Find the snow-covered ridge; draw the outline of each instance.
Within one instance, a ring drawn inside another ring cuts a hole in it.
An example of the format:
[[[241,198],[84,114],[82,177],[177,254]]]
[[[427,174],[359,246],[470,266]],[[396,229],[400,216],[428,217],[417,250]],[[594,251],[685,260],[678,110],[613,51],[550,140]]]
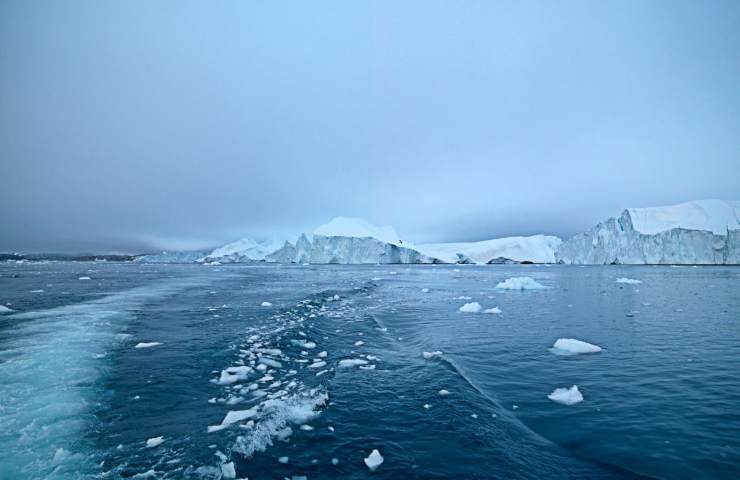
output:
[[[634,230],[641,233],[651,235],[676,228],[691,230],[700,230],[709,231],[715,234],[722,235],[726,234],[728,230],[740,230],[740,201],[729,201],[710,199],[693,201],[671,206],[640,208],[627,208]]]
[[[328,237],[372,238],[388,243],[395,244],[401,244],[400,237],[392,226],[379,227],[371,224],[363,219],[347,217],[335,217],[328,223],[320,226],[314,230],[313,234]]]

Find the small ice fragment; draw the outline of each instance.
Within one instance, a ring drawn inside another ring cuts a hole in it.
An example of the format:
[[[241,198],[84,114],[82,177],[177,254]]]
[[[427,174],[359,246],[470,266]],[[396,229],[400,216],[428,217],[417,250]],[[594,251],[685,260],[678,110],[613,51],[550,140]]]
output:
[[[354,343],[355,348],[356,347],[358,347],[364,345],[364,342],[360,340],[359,340]]]
[[[300,429],[304,431],[310,431],[314,430],[314,427],[310,425],[305,424],[300,426]]]
[[[469,296],[460,296],[455,299],[462,300],[470,300],[473,298]]]
[[[470,302],[472,303],[467,303],[465,304],[461,307],[459,309],[460,312],[469,313],[479,313],[482,309],[481,305],[477,302]]]
[[[366,466],[371,470],[369,471],[374,471],[382,464],[384,460],[380,453],[377,449],[374,449],[369,456],[364,459]]]
[[[548,396],[549,399],[557,403],[565,405],[573,405],[579,403],[583,401],[583,397],[577,386],[575,384],[570,388],[557,388],[550,394]]]
[[[141,348],[148,348],[160,345],[163,343],[159,342],[141,342],[136,344],[134,348],[140,349]]]
[[[275,368],[282,368],[282,366],[281,362],[279,362],[273,359],[266,357],[259,356],[259,360],[260,364],[262,364]]]
[[[451,393],[449,391],[445,389],[442,389],[437,393],[441,396],[447,396]]]
[[[513,277],[497,284],[496,288],[500,289],[515,290],[525,290],[542,289],[547,288],[529,277]]]
[[[270,307],[274,305],[270,302],[264,301],[260,304],[260,306],[265,307]]]
[[[246,410],[229,411],[223,420],[221,425],[225,426],[230,425],[234,423],[254,417],[257,413],[256,406]]]
[[[79,280],[91,280],[91,277],[87,276],[82,276],[77,279]]]
[[[495,307],[491,308],[484,310],[484,313],[491,314],[501,314],[502,312],[499,307]]]
[[[336,294],[333,296],[333,300],[336,301],[340,300],[340,298],[338,294]]]
[[[444,353],[440,351],[426,352],[426,351],[422,353],[423,358],[428,360],[437,357],[439,357]]]
[[[596,345],[576,339],[568,338],[560,338],[555,342],[550,350],[553,353],[560,355],[571,355],[593,353],[597,353],[602,351],[602,348]]]
[[[163,435],[158,437],[155,437],[151,438],[146,441],[146,447],[148,448],[152,448],[157,446],[163,443],[164,441]]]
[[[278,458],[278,462],[282,464],[287,464],[289,461],[289,457],[285,456],[283,456]]]
[[[471,417],[474,419],[477,419],[478,418],[478,414],[474,413],[472,415],[471,413]]]
[[[424,409],[428,409],[432,407],[431,406],[430,404],[424,404],[423,407]]]
[[[320,358],[326,358],[327,356],[327,352],[325,351],[321,351],[323,352],[320,352],[316,355]]]
[[[221,464],[222,478],[227,479],[235,479],[236,477],[235,467],[234,462],[228,462],[230,463],[225,463]]]
[[[310,365],[308,365],[308,368],[316,369],[319,368],[326,366],[326,362],[324,361],[316,361]]]
[[[338,366],[340,368],[348,368],[368,364],[368,361],[363,359],[344,359],[339,361]]]
[[[628,277],[621,277],[616,280],[616,283],[627,284],[641,284],[642,282],[641,280],[626,278]]]
[[[329,431],[334,432],[335,430],[336,429],[332,426],[329,426],[327,427]]]
[[[423,293],[428,293],[430,291],[429,288],[422,288],[421,291]]]
[[[332,465],[337,465],[339,462],[340,461],[336,458],[332,458],[331,461]]]
[[[0,314],[4,314],[13,312],[13,310],[3,305],[0,305]]]

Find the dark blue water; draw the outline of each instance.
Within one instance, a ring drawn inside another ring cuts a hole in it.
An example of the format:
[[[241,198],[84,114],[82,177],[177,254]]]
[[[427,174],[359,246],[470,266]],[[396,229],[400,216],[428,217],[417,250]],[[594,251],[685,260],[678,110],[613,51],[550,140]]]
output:
[[[233,466],[236,478],[640,478],[739,478],[740,464],[740,268],[503,266],[180,266],[103,263],[50,263],[0,265],[0,303],[15,311],[0,316],[0,478],[229,478]],[[604,347],[597,355],[557,356],[548,350],[560,337],[581,339]],[[554,388],[578,385],[584,401],[567,407],[546,398]],[[498,282],[528,275],[548,289],[512,291],[496,289]],[[501,309],[501,314],[461,313],[459,307],[470,301]],[[376,448],[385,462],[371,473],[362,461]],[[616,283],[619,276],[642,280],[640,284]],[[226,423],[228,411],[240,412],[241,420]],[[439,350],[443,355],[426,360],[421,353]],[[160,437],[163,443],[148,448],[146,440]],[[134,348],[140,342],[160,342],[148,348]],[[341,368],[342,360],[364,364]]]

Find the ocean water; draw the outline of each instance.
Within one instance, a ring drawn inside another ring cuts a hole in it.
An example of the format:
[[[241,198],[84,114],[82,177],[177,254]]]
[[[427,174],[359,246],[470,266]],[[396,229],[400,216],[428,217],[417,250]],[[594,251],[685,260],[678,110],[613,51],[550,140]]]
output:
[[[504,478],[508,479],[583,478],[740,479],[740,269],[727,267],[403,266],[146,265],[117,263],[5,263],[0,266],[0,302],[14,311],[0,315],[0,479],[150,478],[358,478]],[[570,356],[556,355],[549,349],[557,338],[575,338],[602,346],[600,353]],[[546,398],[556,388],[578,385],[585,400],[575,405],[561,405]],[[535,290],[502,290],[495,286],[509,277],[530,277],[547,288]],[[485,309],[499,307],[501,314],[459,312],[461,305],[476,301]],[[363,462],[373,449],[379,450],[385,461],[372,473]],[[620,276],[642,281],[638,284],[618,283]],[[427,359],[422,352],[443,352]],[[138,343],[160,344],[136,349]]]

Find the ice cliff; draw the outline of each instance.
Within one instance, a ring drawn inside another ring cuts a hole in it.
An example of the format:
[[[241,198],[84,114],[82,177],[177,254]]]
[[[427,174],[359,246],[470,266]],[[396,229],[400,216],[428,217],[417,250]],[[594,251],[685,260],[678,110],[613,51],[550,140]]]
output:
[[[617,218],[610,218],[585,232],[577,235],[563,243],[556,252],[557,262],[569,264],[740,264],[740,201],[700,200],[672,206],[644,208],[628,208]]]

